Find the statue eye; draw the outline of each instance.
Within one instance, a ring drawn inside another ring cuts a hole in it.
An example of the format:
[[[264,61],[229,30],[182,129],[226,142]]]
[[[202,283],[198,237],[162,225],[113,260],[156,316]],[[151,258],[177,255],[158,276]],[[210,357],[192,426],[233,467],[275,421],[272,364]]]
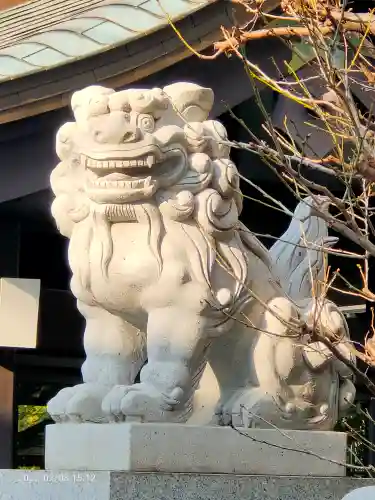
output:
[[[94,133],[94,137],[97,142],[104,142],[104,140],[105,136],[104,136],[102,131],[100,130],[95,130]]]
[[[142,131],[149,133],[153,133],[155,126],[155,122],[153,117],[149,115],[140,115],[139,120],[139,125]]]

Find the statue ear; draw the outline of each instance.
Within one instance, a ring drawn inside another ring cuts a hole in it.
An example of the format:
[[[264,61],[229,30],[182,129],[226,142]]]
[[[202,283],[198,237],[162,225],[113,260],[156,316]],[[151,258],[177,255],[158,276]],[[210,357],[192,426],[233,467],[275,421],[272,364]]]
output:
[[[93,85],[73,93],[71,99],[71,106],[76,122],[85,122],[90,116],[94,116],[104,114],[108,112],[108,97],[116,92],[112,89],[96,85]]]
[[[206,120],[212,108],[214,100],[214,94],[212,90],[189,82],[180,82],[166,86],[163,90],[168,97],[172,105],[182,116],[186,122],[202,122]]]

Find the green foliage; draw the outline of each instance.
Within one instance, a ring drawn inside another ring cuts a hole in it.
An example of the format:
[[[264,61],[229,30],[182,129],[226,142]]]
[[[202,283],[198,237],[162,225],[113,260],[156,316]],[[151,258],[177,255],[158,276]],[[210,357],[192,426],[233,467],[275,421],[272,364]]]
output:
[[[42,468],[38,466],[18,466],[17,469],[20,470],[42,470]]]
[[[46,406],[21,405],[18,408],[18,432],[21,432],[39,423],[48,418]]]

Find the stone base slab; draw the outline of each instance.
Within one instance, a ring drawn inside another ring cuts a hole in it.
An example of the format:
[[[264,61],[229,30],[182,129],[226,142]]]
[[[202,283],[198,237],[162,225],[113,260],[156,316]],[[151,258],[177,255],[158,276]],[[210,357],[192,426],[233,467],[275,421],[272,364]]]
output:
[[[309,431],[289,431],[250,429],[237,431],[229,427],[208,427],[167,424],[118,423],[108,424],[76,424],[64,423],[47,426],[45,461],[47,470],[114,471],[184,473],[213,473],[261,475],[324,476],[345,476],[346,446],[346,435],[342,433]]]
[[[1,470],[0,475],[0,498],[6,500],[165,500],[228,500],[228,498],[239,500],[341,500],[348,493],[369,485],[375,485],[375,479],[291,477],[257,476],[189,474],[129,473],[66,471],[39,471]],[[362,496],[359,500],[371,500],[375,497]]]

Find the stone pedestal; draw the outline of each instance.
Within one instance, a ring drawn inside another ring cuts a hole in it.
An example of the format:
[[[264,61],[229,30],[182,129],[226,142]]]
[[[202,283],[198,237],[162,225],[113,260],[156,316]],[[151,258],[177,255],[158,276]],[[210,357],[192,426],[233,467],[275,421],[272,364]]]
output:
[[[274,476],[251,476],[228,474],[223,475],[147,473],[60,471],[36,471],[2,470],[0,474],[0,498],[6,500],[167,500],[226,500],[230,499],[241,500],[342,500],[347,493],[351,492],[353,496],[349,496],[348,500],[356,500],[363,490],[355,491],[360,488],[375,484],[374,480],[347,478],[280,477]],[[371,496],[367,497],[363,495],[358,500],[373,500]]]
[[[46,433],[46,468],[50,470],[115,471],[181,473],[209,473],[308,476],[345,476],[346,435],[342,433],[328,432],[289,431],[250,429],[237,431],[228,427],[204,427],[170,424],[115,423],[111,424],[65,424],[48,425]]]

